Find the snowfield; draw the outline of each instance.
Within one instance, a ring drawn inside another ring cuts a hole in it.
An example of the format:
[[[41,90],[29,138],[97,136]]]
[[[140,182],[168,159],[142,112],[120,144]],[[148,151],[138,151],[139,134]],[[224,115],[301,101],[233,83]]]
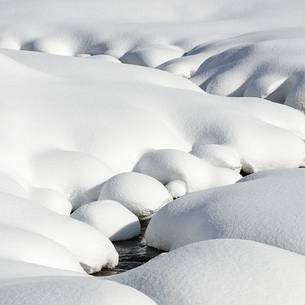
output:
[[[305,279],[304,196],[305,166],[305,9],[303,0],[187,0],[129,0],[52,0],[2,0],[0,6],[0,305],[98,305],[154,305],[285,305],[303,305]],[[104,268],[113,269],[130,252],[144,263],[151,257],[142,257],[144,241],[149,246],[170,252],[159,256],[137,268],[105,279],[97,279],[88,275]],[[143,241],[143,223],[149,222]]]

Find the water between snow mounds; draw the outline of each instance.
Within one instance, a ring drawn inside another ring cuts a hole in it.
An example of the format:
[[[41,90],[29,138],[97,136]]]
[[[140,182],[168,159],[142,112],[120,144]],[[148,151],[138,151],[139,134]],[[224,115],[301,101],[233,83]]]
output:
[[[154,257],[164,252],[150,247],[145,244],[144,238],[144,234],[148,224],[150,220],[146,220],[141,223],[141,234],[138,236],[130,240],[124,241],[113,242],[116,249],[119,254],[119,264],[113,269],[104,269],[92,275],[96,276],[107,276],[121,273],[139,266],[145,263]]]

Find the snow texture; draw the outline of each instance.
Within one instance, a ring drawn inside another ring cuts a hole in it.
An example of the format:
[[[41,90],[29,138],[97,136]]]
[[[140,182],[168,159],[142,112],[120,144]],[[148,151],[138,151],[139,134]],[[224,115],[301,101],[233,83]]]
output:
[[[221,238],[236,238],[253,240],[282,248],[305,255],[305,244],[302,232],[305,230],[303,216],[305,212],[304,197],[305,169],[293,169],[293,170],[271,171],[251,175],[241,180],[236,184],[229,186],[209,190],[188,195],[169,204],[156,213],[152,219],[146,231],[145,237],[148,245],[165,250],[169,250],[197,241]]]
[[[110,279],[135,288],[148,295],[160,305],[201,305],[205,304],[218,305],[262,305],[300,305],[304,304],[305,264],[304,256],[274,247],[251,241],[241,240],[224,240],[218,239],[191,244],[159,256],[139,267],[121,274],[110,277]]]
[[[100,201],[93,202],[83,205],[72,213],[71,216],[73,218],[86,223],[92,226],[99,231],[105,236],[114,241],[123,240],[127,240],[132,238],[140,234],[141,227],[138,218],[126,208],[118,202],[111,200],[98,200]]]

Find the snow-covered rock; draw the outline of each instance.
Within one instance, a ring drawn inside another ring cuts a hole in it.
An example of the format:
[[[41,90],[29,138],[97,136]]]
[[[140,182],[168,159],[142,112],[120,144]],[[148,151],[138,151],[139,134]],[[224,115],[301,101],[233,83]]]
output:
[[[248,176],[236,184],[187,195],[165,206],[154,215],[146,231],[145,238],[148,245],[165,250],[170,250],[196,241],[219,238],[234,238],[249,239],[279,247],[299,253],[305,254],[305,244],[302,232],[305,230],[303,216],[305,212],[304,195],[305,169],[294,169],[271,172],[254,174],[254,177]]]
[[[59,305],[63,304],[68,305],[102,305],[156,305],[156,303],[142,293],[130,287],[114,282],[93,278],[85,277],[53,276],[51,277],[36,277],[25,280],[15,280],[1,284],[0,280],[0,305],[30,305],[34,304],[49,305]]]
[[[35,233],[9,226],[0,225],[0,259],[6,259],[15,260],[37,264],[54,268],[69,270],[79,272],[83,271],[77,259],[65,248],[52,240]]]
[[[262,305],[303,305],[304,301],[305,269],[305,260],[304,256],[274,247],[246,240],[211,240],[188,245],[157,257],[140,267],[112,277],[110,279],[133,287],[148,295],[160,305],[184,305],[195,304],[202,305],[206,304],[225,305]]]
[[[132,238],[140,234],[141,227],[138,218],[126,208],[118,202],[111,200],[98,200],[100,201],[93,202],[83,205],[72,213],[71,216],[73,218],[86,223],[92,226],[99,231],[105,236],[113,241],[122,240],[127,240]]]
[[[167,184],[176,180],[180,180],[185,183],[187,191],[191,192],[217,186],[234,183],[242,177],[239,174],[229,169],[216,167],[212,166],[206,162],[188,153],[182,151],[171,149],[164,149],[162,150],[156,150],[145,153],[135,166],[134,170],[153,177],[157,179],[164,184]]]
[[[99,197],[99,200],[114,200],[119,202],[136,215],[141,218],[149,217],[150,216],[161,207],[171,201],[172,197],[164,186],[157,180],[149,176],[140,173],[132,172],[127,173],[122,173],[114,176],[108,180],[102,185]]]
[[[60,215],[45,208],[39,205],[18,197],[4,193],[0,193],[1,212],[0,215],[0,224],[12,226],[44,236],[55,241],[72,253],[88,272],[98,271],[104,266],[112,267],[116,265],[118,261],[118,255],[114,247],[108,239],[95,229],[86,224],[80,222],[65,216]]]

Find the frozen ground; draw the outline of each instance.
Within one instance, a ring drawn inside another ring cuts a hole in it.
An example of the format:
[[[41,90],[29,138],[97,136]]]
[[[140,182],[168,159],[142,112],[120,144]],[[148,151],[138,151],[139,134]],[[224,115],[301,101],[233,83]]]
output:
[[[304,256],[305,252],[303,190],[305,158],[305,64],[305,1],[257,0],[158,0],[42,1],[1,0],[0,5],[0,190],[0,305],[102,304],[217,305],[229,304],[240,305],[304,305],[305,294]],[[87,273],[102,275],[127,271],[105,279],[90,278]],[[140,224],[150,220],[144,239]],[[159,256],[147,263],[159,250],[171,252]],[[125,271],[143,263],[138,269]]]

